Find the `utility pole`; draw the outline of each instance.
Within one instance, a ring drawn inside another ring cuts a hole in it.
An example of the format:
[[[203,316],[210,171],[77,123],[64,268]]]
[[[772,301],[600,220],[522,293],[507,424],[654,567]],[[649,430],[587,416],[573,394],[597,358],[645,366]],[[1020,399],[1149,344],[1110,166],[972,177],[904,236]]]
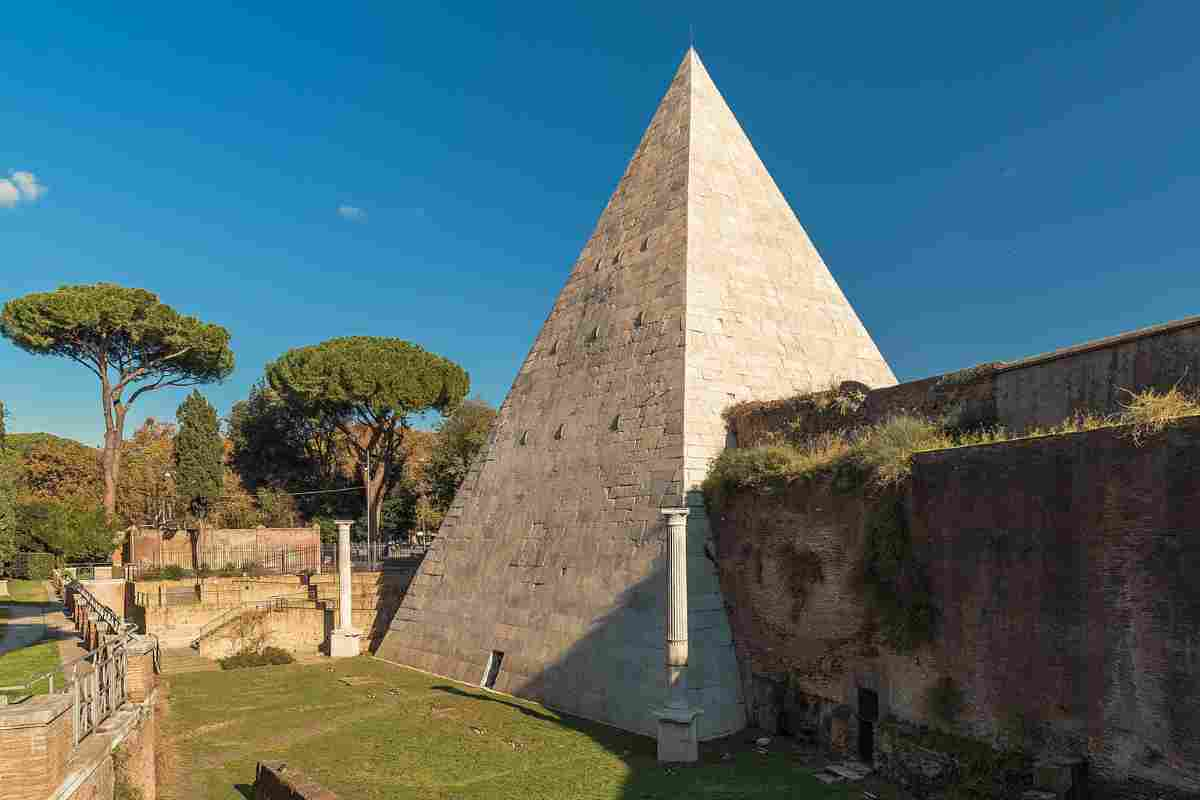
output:
[[[369,443],[366,452],[366,477],[364,483],[366,501],[367,533],[367,550],[368,568],[370,568],[371,556],[371,531],[374,523],[373,512],[371,507],[370,488],[371,477],[370,460],[370,447]]]

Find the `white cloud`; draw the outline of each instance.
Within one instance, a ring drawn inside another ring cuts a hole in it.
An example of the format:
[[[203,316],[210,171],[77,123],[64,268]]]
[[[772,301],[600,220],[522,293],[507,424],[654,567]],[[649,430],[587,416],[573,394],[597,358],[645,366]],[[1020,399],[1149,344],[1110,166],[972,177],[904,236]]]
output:
[[[11,174],[11,181],[21,193],[23,199],[30,202],[35,201],[45,194],[47,190],[45,186],[39,183],[34,174],[26,171],[13,171]]]
[[[349,205],[340,205],[337,210],[338,215],[344,219],[356,222],[362,222],[366,220],[367,216],[366,212],[361,208]]]
[[[22,202],[34,202],[46,193],[46,187],[40,183],[34,174],[26,171],[10,171],[10,178],[0,178],[0,208],[11,208]]]

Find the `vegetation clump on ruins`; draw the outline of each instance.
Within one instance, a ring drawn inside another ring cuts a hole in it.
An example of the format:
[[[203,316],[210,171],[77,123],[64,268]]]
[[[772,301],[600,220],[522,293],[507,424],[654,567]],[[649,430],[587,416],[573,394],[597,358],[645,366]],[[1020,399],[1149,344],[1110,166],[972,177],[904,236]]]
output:
[[[755,447],[727,449],[713,462],[702,486],[710,513],[719,514],[734,494],[773,495],[802,482],[828,478],[836,492],[861,494],[866,502],[865,541],[853,580],[868,605],[884,641],[898,652],[911,653],[934,637],[938,612],[931,593],[926,565],[915,555],[908,525],[905,497],[915,453],[1060,435],[1111,427],[1126,428],[1125,434],[1139,445],[1179,419],[1200,414],[1200,398],[1175,386],[1164,392],[1151,389],[1127,393],[1129,399],[1119,412],[1110,415],[1078,414],[1048,428],[1035,428],[1016,435],[1000,427],[958,428],[951,419],[933,419],[900,412],[878,423],[810,433],[811,427],[800,415],[809,412],[835,417],[852,415],[862,403],[857,391],[841,392],[836,387],[792,400],[798,416],[783,430],[767,435],[767,443]],[[807,569],[805,575],[819,575],[819,570]]]

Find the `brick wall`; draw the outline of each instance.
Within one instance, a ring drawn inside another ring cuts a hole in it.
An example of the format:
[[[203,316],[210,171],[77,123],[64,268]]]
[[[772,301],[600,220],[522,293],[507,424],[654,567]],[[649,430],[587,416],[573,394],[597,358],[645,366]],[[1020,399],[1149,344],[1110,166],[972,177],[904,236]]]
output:
[[[926,720],[925,691],[942,675],[951,675],[966,693],[962,731],[990,737],[1004,719],[1019,711],[1037,720],[1048,750],[1086,755],[1098,779],[1118,782],[1134,778],[1200,792],[1200,525],[1200,420],[1183,420],[1139,449],[1120,428],[917,455],[907,507],[917,555],[928,563],[941,618],[935,643],[910,655],[899,655],[862,634],[865,608],[851,582],[863,541],[864,502],[861,496],[838,494],[826,483],[808,481],[771,498],[736,496],[717,524],[722,579],[739,655],[750,676],[752,712],[772,725],[807,698],[857,707],[859,688],[878,691],[880,714]],[[789,553],[811,549],[820,559],[824,578],[799,592],[787,569]],[[780,688],[774,693],[753,688],[757,679]]]
[[[937,376],[869,391],[861,408],[848,416],[812,414],[809,407],[793,398],[748,403],[736,410],[728,422],[739,447],[761,444],[770,433],[787,433],[790,424],[799,419],[806,434],[876,422],[904,410],[932,417],[956,414],[961,420],[999,424],[1012,431],[1053,426],[1079,412],[1109,414],[1120,411],[1128,396],[1124,390],[1140,391],[1148,387],[1163,391],[1178,383],[1191,389],[1200,386],[1200,316],[1120,335],[1013,362],[989,364],[945,376]]]
[[[66,766],[71,747],[72,728],[70,698],[64,695],[33,697],[20,704],[0,706],[0,789],[5,800],[45,800],[61,783],[66,773]]]

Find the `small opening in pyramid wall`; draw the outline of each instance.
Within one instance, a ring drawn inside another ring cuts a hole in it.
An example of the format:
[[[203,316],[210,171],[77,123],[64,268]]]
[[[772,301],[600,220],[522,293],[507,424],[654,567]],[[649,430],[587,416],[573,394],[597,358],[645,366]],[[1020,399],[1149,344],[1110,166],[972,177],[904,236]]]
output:
[[[615,431],[620,431],[621,416],[622,415],[618,414],[613,417],[610,426],[610,430]]]
[[[639,328],[643,325],[644,319],[644,312],[639,312],[635,317],[633,323],[633,328]]]
[[[504,652],[492,650],[490,655],[483,677],[480,683],[481,687],[490,689],[494,688],[501,666],[502,661],[504,656]]]
[[[595,264],[594,271],[599,271],[601,266],[602,260],[598,259]]]
[[[556,339],[552,344],[549,350],[549,355],[556,355],[558,348],[558,343]]]
[[[641,247],[641,251],[644,252],[648,249],[649,237],[650,236],[646,236],[643,240]]]
[[[620,254],[619,252],[613,256],[612,260],[612,264],[614,264],[614,265],[618,263],[620,259]]]
[[[560,424],[556,430],[554,437],[556,440],[560,440],[564,438],[565,432],[565,424]]]
[[[596,325],[588,336],[589,341],[594,341],[598,339],[600,335],[600,326]]]
[[[523,446],[528,443],[529,433],[528,431],[523,431],[519,438],[518,443]]]

